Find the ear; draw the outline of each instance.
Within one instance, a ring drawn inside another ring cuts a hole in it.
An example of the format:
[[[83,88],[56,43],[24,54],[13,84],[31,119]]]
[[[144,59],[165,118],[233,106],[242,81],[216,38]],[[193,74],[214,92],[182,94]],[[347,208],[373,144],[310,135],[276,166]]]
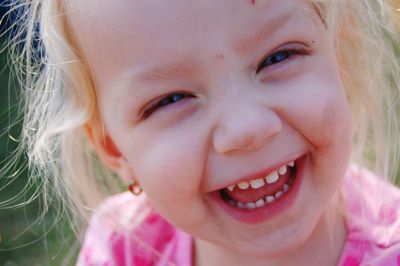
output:
[[[102,124],[99,119],[95,118],[90,121],[84,126],[84,130],[88,139],[94,148],[96,152],[104,164],[109,168],[116,173],[122,178],[128,182],[133,180],[134,175],[132,170],[128,162],[123,156],[117,147],[114,143],[112,139],[105,130]]]

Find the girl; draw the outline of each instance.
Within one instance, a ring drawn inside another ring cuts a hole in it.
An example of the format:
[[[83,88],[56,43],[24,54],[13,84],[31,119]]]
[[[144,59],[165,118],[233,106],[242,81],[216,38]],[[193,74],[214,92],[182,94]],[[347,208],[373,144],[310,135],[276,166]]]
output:
[[[120,0],[116,1],[94,0],[30,1],[26,8],[29,18],[20,18],[25,26],[19,37],[24,38],[22,79],[26,88],[24,128],[20,148],[27,148],[32,173],[41,175],[49,189],[58,191],[75,213],[83,215],[97,205],[104,192],[115,192],[116,174],[130,186],[131,193],[118,194],[104,201],[91,218],[77,265],[400,265],[400,191],[353,162],[368,167],[380,176],[395,177],[397,161],[399,129],[396,112],[399,102],[400,66],[396,55],[398,2],[379,0],[316,1],[310,0],[210,0],[198,1]]]

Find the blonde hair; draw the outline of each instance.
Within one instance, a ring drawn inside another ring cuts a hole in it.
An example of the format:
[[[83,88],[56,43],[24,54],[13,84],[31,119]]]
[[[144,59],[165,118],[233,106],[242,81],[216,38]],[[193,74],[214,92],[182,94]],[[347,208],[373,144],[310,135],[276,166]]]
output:
[[[96,115],[96,93],[87,67],[76,49],[66,28],[63,1],[44,0],[20,1],[17,7],[22,9],[24,16],[19,17],[18,30],[12,41],[17,75],[24,93],[21,103],[24,124],[20,139],[20,145],[15,157],[22,156],[24,150],[28,156],[31,179],[42,178],[42,194],[46,197],[56,195],[62,198],[65,205],[78,217],[87,217],[89,210],[97,205],[108,192],[118,191],[119,186],[114,175],[104,167],[88,144],[83,128]],[[399,125],[397,119],[399,100],[400,80],[399,49],[394,45],[399,43],[399,13],[395,1],[375,0],[313,0],[312,3],[324,21],[336,45],[343,80],[351,107],[355,131],[353,160],[369,167],[382,176],[394,178],[397,168],[397,161],[399,157]],[[11,163],[2,170],[2,176],[10,167]]]

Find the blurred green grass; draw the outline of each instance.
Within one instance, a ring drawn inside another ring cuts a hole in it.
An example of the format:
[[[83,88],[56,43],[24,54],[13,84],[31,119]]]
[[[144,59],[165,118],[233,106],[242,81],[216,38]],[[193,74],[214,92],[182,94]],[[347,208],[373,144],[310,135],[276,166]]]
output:
[[[40,218],[43,209],[43,205],[39,198],[26,205],[12,208],[5,208],[0,205],[0,265],[10,266],[19,265],[74,265],[79,246],[75,239],[74,235],[66,218],[59,215],[59,210],[57,205],[52,205],[44,217]],[[13,127],[10,132],[7,132],[7,128],[12,121],[13,111],[17,110],[16,106],[17,100],[16,98],[15,87],[10,79],[10,73],[7,63],[7,58],[6,53],[0,53],[0,111],[0,166],[3,166],[7,157],[17,144],[11,137],[18,138],[19,130],[18,125]],[[27,174],[24,170],[10,185],[6,186],[9,180],[3,176],[0,177],[0,203],[17,195],[27,184]],[[16,200],[13,205],[20,204],[27,201],[35,192],[38,185],[32,185],[23,196]]]

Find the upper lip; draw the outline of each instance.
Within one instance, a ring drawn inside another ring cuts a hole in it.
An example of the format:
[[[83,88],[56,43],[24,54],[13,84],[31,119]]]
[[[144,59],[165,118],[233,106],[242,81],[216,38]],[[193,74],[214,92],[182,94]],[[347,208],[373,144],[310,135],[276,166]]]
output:
[[[276,171],[282,166],[292,161],[295,161],[305,155],[303,153],[302,155],[294,157],[288,160],[283,161],[274,164],[265,169],[252,174],[246,175],[237,179],[235,179],[235,181],[224,184],[217,189],[212,191],[219,191],[219,190],[227,188],[227,187],[238,183],[244,181],[248,182],[252,180],[266,177],[268,175],[274,171]]]

